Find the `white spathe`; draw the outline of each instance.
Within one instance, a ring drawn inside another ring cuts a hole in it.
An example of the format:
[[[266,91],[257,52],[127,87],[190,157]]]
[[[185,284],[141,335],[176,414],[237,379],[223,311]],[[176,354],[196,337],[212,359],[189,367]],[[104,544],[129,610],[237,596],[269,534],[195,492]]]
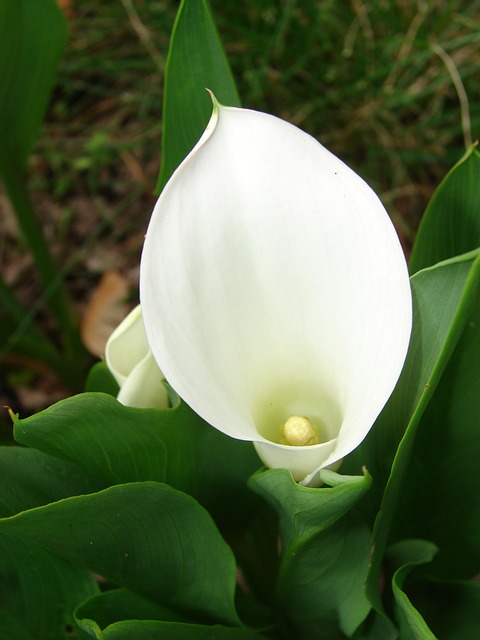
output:
[[[411,294],[405,258],[392,223],[377,196],[364,181],[308,134],[275,117],[254,111],[215,105],[212,117],[200,141],[175,172],[157,202],[148,229],[142,257],[140,287],[144,321],[150,349],[172,388],[207,422],[231,437],[252,441],[266,466],[287,468],[303,484],[318,484],[318,470],[333,466],[362,442],[391,393],[404,364],[411,330]],[[305,416],[318,428],[320,444],[304,446],[281,445],[283,423],[292,415]]]
[[[117,398],[123,405],[140,408],[168,408],[168,397],[166,388],[163,382],[164,377],[153,357],[148,344],[142,317],[141,307],[139,304],[122,322],[111,335],[106,343],[105,358],[107,366],[121,388]]]

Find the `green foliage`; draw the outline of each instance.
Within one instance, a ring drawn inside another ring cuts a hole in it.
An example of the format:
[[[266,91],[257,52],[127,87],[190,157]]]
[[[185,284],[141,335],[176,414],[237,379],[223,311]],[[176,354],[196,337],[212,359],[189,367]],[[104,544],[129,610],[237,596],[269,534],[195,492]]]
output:
[[[389,550],[388,560],[395,565],[400,565],[394,574],[392,582],[396,609],[399,622],[401,637],[407,640],[436,640],[434,636],[419,613],[413,606],[403,589],[407,579],[416,566],[431,562],[437,550],[435,546],[428,542],[419,540],[405,540]]]
[[[37,449],[12,446],[2,446],[0,450],[0,467],[2,471],[0,478],[0,517],[7,517],[23,511],[54,502],[73,495],[80,495],[94,492],[108,486],[104,481],[94,476],[92,470],[48,455]]]
[[[476,249],[480,243],[480,191],[478,187],[480,183],[480,153],[474,144],[448,174],[437,189],[428,206],[419,229],[409,265],[411,273],[452,257]]]
[[[162,166],[156,191],[163,189],[171,174],[197,142],[206,127],[212,111],[212,103],[205,89],[213,91],[218,101],[223,104],[231,106],[240,106],[240,101],[231,72],[220,41],[206,0],[183,0],[179,8],[172,34],[166,68],[163,111]]]
[[[342,632],[350,637],[369,612],[370,607],[365,596],[364,585],[368,569],[368,558],[370,546],[370,530],[351,509],[369,489],[371,478],[342,476],[327,470],[322,471],[322,480],[332,487],[316,489],[303,487],[294,482],[289,471],[278,469],[261,472],[252,477],[250,483],[253,489],[265,498],[279,514],[282,555],[276,589],[279,602],[287,627],[295,638],[310,638],[314,628],[316,638],[324,640],[344,637]]]
[[[342,475],[323,469],[320,489],[297,485],[286,470],[262,470],[251,443],[232,440],[207,425],[181,401],[165,410],[127,408],[113,398],[118,389],[104,363],[96,365],[87,379],[87,393],[69,398],[29,418],[13,417],[16,445],[0,448],[0,636],[10,640],[56,639],[140,640],[157,638],[259,640],[263,637],[332,640],[471,640],[480,628],[480,584],[472,580],[480,568],[480,495],[476,469],[479,449],[480,322],[479,154],[473,146],[442,182],[427,209],[411,259],[414,324],[409,352],[398,386],[364,443],[343,462]],[[426,52],[410,67],[414,31],[421,34],[428,6],[415,22],[386,2],[371,10],[344,41],[344,55],[354,63],[359,79],[351,88],[331,57],[338,48],[338,33],[351,18],[350,8],[339,4],[314,10],[294,2],[274,6],[264,0],[257,15],[248,1],[241,20],[261,15],[270,45],[247,81],[259,91],[291,45],[299,55],[289,70],[291,83],[300,93],[315,52],[314,42],[322,28],[322,63],[332,68],[323,78],[324,88],[345,85],[344,93],[322,90],[309,108],[345,110],[345,96],[360,95],[370,68],[383,108],[404,107],[427,58]],[[64,25],[53,1],[0,1],[0,28],[9,50],[28,33],[32,50],[21,46],[17,61],[10,54],[3,59],[6,82],[0,89],[0,104],[9,118],[0,123],[6,142],[0,153],[0,167],[13,194],[40,125],[63,44]],[[171,42],[166,78],[161,186],[199,138],[211,111],[205,85],[224,103],[240,103],[206,0],[182,1]],[[393,37],[388,50],[368,33],[387,34],[386,23],[372,20],[386,13],[404,21],[411,39],[404,43]],[[5,289],[0,290],[13,326],[24,314]],[[296,42],[302,20],[310,21],[309,39]],[[362,134],[368,137],[382,119],[377,112]],[[17,164],[8,165],[6,152],[18,143]],[[22,343],[26,352],[40,337],[32,331]],[[279,19],[272,33],[265,26],[273,13]],[[103,158],[106,140],[96,137],[97,152]],[[22,124],[28,100],[32,102],[31,120]],[[394,69],[386,73],[386,61],[396,52]],[[394,95],[384,91],[390,85],[406,89]],[[10,95],[20,101],[18,113],[11,109]]]
[[[382,495],[390,473],[391,465],[404,435],[408,430],[413,435],[419,420],[433,393],[435,387],[468,319],[470,310],[475,303],[480,267],[477,253],[472,253],[439,264],[414,276],[411,280],[414,308],[414,317],[412,335],[405,365],[395,390],[385,408],[364,442],[346,461],[346,468],[356,470],[360,464],[365,464],[374,477],[373,490],[378,496]]]
[[[73,389],[80,389],[85,363],[85,352],[80,342],[68,296],[37,217],[32,207],[25,179],[26,163],[40,129],[52,90],[57,68],[66,40],[66,24],[55,0],[19,0],[15,2],[0,0],[0,39],[3,53],[0,60],[0,173],[13,206],[20,230],[32,254],[45,291],[45,299],[55,316],[60,330],[63,351],[60,355],[52,344],[31,324],[32,320],[28,312],[22,308],[0,277],[0,300],[7,313],[2,313],[3,329],[0,334],[3,343],[0,355],[4,356],[11,351],[17,355],[38,358],[53,369]]]
[[[384,613],[385,594],[382,602],[378,586],[387,541],[422,538],[435,544],[438,550],[429,571],[440,578],[471,578],[480,565],[478,534],[480,524],[479,497],[475,489],[476,455],[478,448],[478,371],[480,367],[480,346],[478,342],[480,262],[478,249],[458,256],[461,251],[477,247],[479,243],[475,228],[479,183],[471,177],[478,167],[476,152],[472,149],[447,176],[430,203],[413,255],[414,265],[428,265],[411,278],[414,305],[413,331],[407,360],[394,393],[366,440],[346,461],[346,470],[365,464],[373,476],[372,501],[367,507],[375,523],[372,537],[374,549],[367,585],[369,598],[378,613]],[[416,626],[414,621],[423,619],[406,596],[399,595],[399,578],[408,574],[408,569],[402,569],[392,587],[401,628]],[[419,631],[419,635],[405,637],[434,637]],[[469,623],[480,625],[478,614]],[[429,267],[437,259],[445,259]]]
[[[89,637],[77,628],[73,616],[73,609],[84,600],[98,593],[99,589],[96,581],[87,569],[72,565],[58,556],[38,547],[25,539],[0,535],[0,583],[1,587],[0,612],[0,636],[6,640],[33,640],[40,638],[47,640],[67,640],[71,638],[85,639]]]
[[[94,364],[88,374],[85,385],[85,391],[91,391],[102,392],[116,397],[119,391],[119,387],[104,361]]]
[[[132,619],[143,620],[158,620],[172,622],[184,622],[188,621],[187,615],[183,615],[125,588],[118,588],[102,592],[85,601],[76,611],[76,617],[80,625],[89,631],[96,632],[101,628],[105,628],[120,621]]]
[[[438,386],[437,390],[422,419],[415,448],[415,458],[410,467],[407,481],[404,485],[396,523],[397,535],[422,536],[434,541],[440,549],[436,565],[443,575],[471,578],[480,562],[480,548],[478,532],[480,524],[480,497],[475,479],[478,468],[473,452],[478,451],[480,446],[480,434],[478,428],[479,401],[478,396],[479,372],[479,301],[477,293],[475,312],[469,317],[467,326]]]
[[[83,565],[119,585],[125,586],[152,600],[204,618],[234,624],[238,622],[233,603],[235,579],[235,561],[232,553],[220,536],[207,512],[190,497],[163,484],[147,482],[115,486],[94,494],[69,498],[3,519],[0,524],[0,534],[35,543],[69,561]]]
[[[469,640],[477,635],[480,628],[479,616],[480,588],[479,582],[467,581],[443,580],[429,577],[430,565],[438,553],[438,548],[433,544],[424,540],[404,540],[391,546],[386,554],[386,563],[389,571],[393,573],[393,590],[395,598],[395,607],[399,621],[402,639],[411,640],[434,640],[438,638],[445,640]]]
[[[14,432],[17,441],[81,468],[108,484],[115,484],[149,480],[166,483],[193,496],[203,504],[222,522],[239,525],[254,514],[250,496],[245,485],[246,479],[259,467],[260,463],[251,443],[233,440],[207,425],[182,402],[176,408],[167,410],[126,408],[108,395],[97,393],[88,393],[63,400],[44,411],[23,420],[15,420]],[[236,505],[236,510],[229,509],[232,499]]]
[[[91,635],[99,640],[154,640],[163,637],[173,640],[260,640],[264,637],[248,629],[235,628],[218,625],[209,626],[205,625],[176,623],[175,622],[146,620],[126,620],[110,626],[102,632],[95,629]]]
[[[3,0],[0,4],[0,39],[3,44],[5,54],[0,59],[0,74],[2,78],[0,89],[0,111],[2,115],[0,122],[0,171],[5,174],[13,164],[18,176],[22,171],[41,127],[56,74],[58,63],[66,41],[66,23],[54,0],[19,0],[13,3]]]
[[[450,56],[467,94],[473,138],[478,137],[480,122],[480,83],[476,82],[480,51],[477,1],[453,0],[443,5],[415,0],[351,3],[305,1],[243,0],[241,9],[233,2],[210,1],[243,104],[281,116],[311,133],[358,171],[380,194],[394,218],[406,244],[410,248],[422,210],[439,179],[463,153],[464,145],[458,98],[451,73],[431,44],[437,44]],[[55,103],[49,115],[46,132],[37,148],[42,170],[31,176],[43,193],[73,196],[87,192],[91,198],[110,201],[112,188],[123,196],[136,186],[125,173],[121,158],[126,152],[138,159],[151,185],[156,178],[166,56],[179,0],[98,3],[94,0],[84,0],[69,19],[70,41],[61,66]],[[98,131],[108,133],[114,151],[107,165],[97,166],[96,181],[92,184],[85,173],[74,171],[75,160],[87,161],[86,141]],[[137,219],[137,229],[141,231],[148,219]]]

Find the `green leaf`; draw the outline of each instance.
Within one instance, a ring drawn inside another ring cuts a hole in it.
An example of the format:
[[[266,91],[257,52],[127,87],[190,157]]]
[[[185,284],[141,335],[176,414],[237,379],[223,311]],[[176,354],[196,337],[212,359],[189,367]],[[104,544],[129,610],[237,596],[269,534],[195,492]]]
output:
[[[100,362],[97,362],[89,371],[85,385],[85,392],[101,392],[116,397],[119,391],[119,386],[104,361]]]
[[[332,488],[315,488],[305,487],[293,481],[291,474],[287,471],[282,469],[261,470],[250,478],[249,485],[271,505],[280,516],[280,533],[283,546],[288,547],[305,542],[315,535],[327,529],[349,511],[370,488],[371,479],[367,472],[364,476],[343,476],[327,469],[322,471],[322,480]]]
[[[219,102],[229,106],[240,106],[240,101],[233,78],[206,0],[182,0],[173,30],[167,61],[164,95],[163,110],[162,163],[156,192],[161,191],[175,169],[195,145],[206,127],[212,111],[212,103],[206,89],[213,91]]]
[[[267,500],[279,514],[282,546],[282,555],[277,587],[277,591],[282,611],[296,638],[315,638],[332,640],[343,637],[342,632],[350,637],[367,615],[370,608],[364,593],[364,583],[367,575],[370,544],[370,531],[360,519],[352,512],[352,508],[369,489],[371,480],[367,474],[362,477],[342,476],[328,470],[322,471],[320,478],[332,488],[309,488],[298,485],[286,470],[277,469],[257,473],[250,480],[251,487]]]
[[[0,534],[35,543],[57,555],[88,568],[118,585],[126,587],[153,601],[212,621],[236,625],[238,621],[233,602],[236,570],[233,554],[219,534],[207,512],[190,497],[162,484],[146,482],[115,486],[95,494],[70,498],[45,506],[30,510],[0,521]]]
[[[476,292],[480,278],[480,261],[477,251],[422,271],[411,278],[413,302],[413,329],[406,361],[398,383],[390,399],[366,439],[346,460],[343,468],[350,472],[359,471],[364,464],[374,478],[372,491],[379,500],[390,473],[391,466],[399,444],[409,425],[416,425],[433,394],[434,389],[459,339],[475,301]]]
[[[128,620],[141,620],[186,621],[185,617],[127,589],[117,588],[98,594],[80,605],[75,611],[75,618],[80,627],[95,637],[102,637],[102,629],[121,621]]]
[[[126,589],[114,589],[95,596],[79,606],[75,612],[75,616],[78,624],[93,637],[99,639],[122,638],[135,640],[145,638],[150,638],[154,639],[162,637],[171,638],[219,638],[245,640],[259,640],[260,636],[249,630],[217,625],[210,626],[194,624],[185,617],[173,611],[144,598]]]
[[[410,271],[413,273],[459,254],[466,253],[480,246],[480,154],[474,144],[459,162],[451,169],[434,194],[426,210],[417,235],[410,262]]]
[[[5,171],[8,166],[14,165],[16,171],[22,171],[39,132],[53,85],[59,60],[65,45],[67,33],[65,19],[54,0],[0,0],[0,42],[2,42],[2,54],[0,58],[0,76],[3,80],[0,84],[0,172]]]
[[[246,487],[246,479],[261,465],[251,443],[234,440],[222,434],[205,423],[183,403],[167,410],[130,408],[122,405],[113,398],[104,394],[87,393],[61,401],[44,411],[22,420],[15,419],[14,433],[17,441],[78,465],[110,484],[149,480],[164,482],[195,497],[216,517],[227,525],[241,526],[243,522],[256,508],[258,501]],[[230,508],[233,500],[236,509]]]
[[[105,488],[105,483],[94,478],[79,466],[58,459],[36,450],[13,446],[0,447],[0,516],[5,517],[73,495],[92,493],[101,489]]]
[[[402,640],[460,640],[470,640],[477,637],[480,630],[480,584],[476,582],[445,580],[438,580],[429,576],[431,563],[437,555],[438,548],[432,543],[422,540],[405,540],[390,547],[386,554],[386,566],[395,570],[392,580],[396,614],[399,622]],[[421,569],[425,563],[428,567]]]
[[[398,501],[409,473],[409,466],[419,421],[429,402],[464,328],[476,299],[480,276],[480,259],[477,251],[421,271],[412,278],[412,288],[414,300],[414,316],[413,331],[407,359],[398,384],[390,400],[367,438],[348,461],[347,468],[365,464],[373,476],[373,500],[370,505],[375,507],[388,477],[380,511],[376,519],[373,537],[374,549],[368,583],[369,598],[378,610],[382,610],[378,590],[378,581],[382,557],[390,532],[390,527]]]
[[[437,552],[437,548],[432,543],[422,540],[406,540],[390,548],[387,557],[387,562],[399,566],[393,576],[392,583],[396,614],[400,628],[400,636],[402,640],[436,640],[436,636],[431,631],[423,618],[408,597],[404,590],[405,582],[414,569],[419,565],[430,563]]]
[[[440,549],[434,564],[436,573],[444,577],[469,578],[480,569],[480,485],[478,481],[478,456],[480,448],[480,296],[477,296],[475,309],[449,362],[436,391],[421,421],[415,444],[415,457],[404,483],[394,524],[395,534],[399,536],[426,538],[433,541]]]
[[[84,600],[98,593],[98,587],[90,572],[82,568],[74,566],[62,559],[24,540],[0,535],[0,583],[1,587],[0,610],[0,638],[8,640],[68,640],[73,638],[82,639],[88,637],[76,626],[73,616],[74,608]]]
[[[59,60],[65,44],[67,33],[65,20],[55,0],[0,0],[0,39],[2,50],[0,61],[0,173],[13,206],[19,227],[33,257],[44,287],[44,299],[53,312],[60,329],[60,340],[64,349],[63,358],[57,358],[53,348],[35,349],[36,354],[59,375],[67,386],[77,390],[83,387],[83,373],[88,357],[77,330],[76,319],[67,293],[62,282],[62,273],[55,264],[41,225],[32,207],[24,174],[26,162],[40,129],[52,89]],[[16,351],[15,346],[20,347],[22,351],[31,350],[31,340],[22,340],[32,319],[27,312],[7,348]],[[9,305],[11,311],[19,312],[18,304],[14,303]]]
[[[157,640],[161,638],[172,640],[262,640],[262,636],[249,629],[235,628],[218,625],[209,626],[205,625],[176,623],[147,620],[128,620],[116,624],[93,636],[99,640]]]

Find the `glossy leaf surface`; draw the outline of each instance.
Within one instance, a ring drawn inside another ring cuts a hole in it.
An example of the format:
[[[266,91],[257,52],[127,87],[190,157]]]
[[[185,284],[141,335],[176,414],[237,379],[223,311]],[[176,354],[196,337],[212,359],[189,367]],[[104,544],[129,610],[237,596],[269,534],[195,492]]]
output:
[[[95,364],[89,371],[85,385],[85,392],[101,392],[106,393],[115,397],[117,396],[119,390],[119,386],[108,369],[107,364],[103,361]]]
[[[13,446],[0,447],[0,517],[7,517],[16,513],[53,502],[74,495],[91,493],[107,487],[107,483],[94,477],[81,467],[72,463],[64,461],[33,449]]]
[[[71,564],[63,559],[21,538],[0,535],[0,637],[5,640],[67,640],[73,637],[83,640],[88,637],[76,627],[73,615],[74,608],[84,600],[98,593],[98,585],[88,570]]]
[[[232,553],[219,534],[207,512],[190,497],[167,486],[157,483],[134,483],[112,487],[97,494],[70,498],[25,512],[0,521],[0,533],[26,542],[35,543],[63,558],[86,567],[120,586],[124,586],[158,603],[202,616],[213,621],[237,624],[237,618],[233,602],[235,583],[235,561]]]
[[[480,246],[480,153],[474,145],[451,170],[440,184],[430,202],[423,217],[416,239],[409,266],[412,273],[446,259],[475,249]]]
[[[396,389],[373,433],[375,453],[370,452],[372,463],[380,471],[385,472],[392,453],[398,445],[380,509],[376,519],[373,535],[374,548],[368,586],[369,596],[378,608],[378,580],[382,555],[389,537],[392,521],[405,483],[408,479],[418,425],[467,322],[476,301],[480,277],[480,260],[475,252],[446,262],[418,273],[412,280],[414,296],[414,329],[405,367]]]
[[[251,630],[217,625],[212,626],[147,620],[130,620],[117,623],[106,629],[93,637],[99,640],[155,640],[159,638],[166,638],[173,640],[260,640],[264,637]]]
[[[282,556],[277,585],[277,591],[286,620],[295,637],[327,639],[343,638],[342,632],[350,636],[365,618],[370,608],[364,593],[364,584],[367,574],[370,543],[370,531],[351,509],[368,490],[371,480],[368,475],[361,477],[342,476],[327,470],[322,471],[322,480],[332,488],[309,488],[298,485],[285,470],[271,470],[255,474],[250,481],[251,486],[271,504],[280,516],[280,527],[282,546]]]
[[[480,298],[477,293],[475,309],[469,318],[460,340],[444,372],[433,398],[421,420],[415,444],[415,453],[403,486],[393,528],[396,536],[420,537],[432,540],[440,549],[434,564],[436,571],[444,577],[457,578],[470,578],[480,570],[480,488],[478,481],[478,453],[480,449],[480,426],[478,418],[480,414]]]
[[[134,619],[139,620],[187,621],[186,617],[128,589],[122,588],[108,590],[94,596],[79,606],[75,612],[75,616],[81,627],[93,634],[100,634],[102,629],[121,621]]]
[[[40,413],[15,423],[15,437],[19,442],[78,465],[110,484],[150,480],[166,483],[195,497],[221,519],[231,513],[231,521],[240,525],[244,517],[252,512],[254,496],[245,486],[245,480],[261,465],[251,444],[230,439],[207,425],[183,403],[172,409],[163,410],[126,408],[109,395],[88,393],[62,401]],[[232,511],[229,507],[234,498],[238,509]]]
[[[437,550],[435,545],[423,540],[405,540],[389,550],[388,560],[395,565],[400,565],[393,577],[393,591],[395,602],[395,608],[400,630],[400,637],[404,640],[436,640],[435,636],[429,628],[425,621],[408,597],[404,589],[405,584],[409,576],[417,566],[431,562]]]
[[[365,465],[374,478],[371,495],[367,508],[376,519],[373,537],[374,550],[368,583],[369,598],[378,611],[382,610],[378,589],[378,580],[383,552],[390,536],[399,539],[391,528],[399,499],[410,472],[409,468],[419,422],[429,402],[475,306],[478,286],[480,279],[480,264],[476,251],[421,271],[412,278],[412,287],[414,302],[414,316],[413,331],[406,363],[396,389],[366,440],[346,461],[345,468],[348,472],[356,471]],[[380,511],[376,514],[380,498],[382,501]],[[386,484],[385,494],[381,497]]]

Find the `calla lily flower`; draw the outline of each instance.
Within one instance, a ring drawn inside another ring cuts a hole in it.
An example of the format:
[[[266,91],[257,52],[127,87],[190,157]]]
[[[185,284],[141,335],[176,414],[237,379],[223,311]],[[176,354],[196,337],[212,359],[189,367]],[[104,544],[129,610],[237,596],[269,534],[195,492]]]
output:
[[[212,117],[200,141],[175,172],[157,202],[148,229],[142,257],[140,291],[146,331],[151,351],[170,385],[204,420],[232,438],[252,441],[266,466],[288,468],[296,480],[308,485],[319,484],[318,470],[335,466],[364,439],[393,390],[405,360],[411,329],[411,293],[404,255],[392,223],[377,196],[363,180],[314,139],[291,124],[264,113],[218,105],[215,101]]]
[[[164,377],[153,357],[148,344],[142,317],[141,306],[137,305],[115,330],[108,339],[105,351],[105,358],[107,366],[121,388],[117,398],[124,405],[141,408],[168,408],[168,395],[164,382]]]

